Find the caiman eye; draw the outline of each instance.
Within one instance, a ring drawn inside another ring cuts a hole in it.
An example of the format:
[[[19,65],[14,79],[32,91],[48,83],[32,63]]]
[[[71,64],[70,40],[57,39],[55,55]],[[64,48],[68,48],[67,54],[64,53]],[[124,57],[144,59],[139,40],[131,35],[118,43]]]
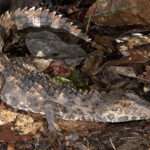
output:
[[[57,53],[54,53],[50,54],[54,57],[56,57],[60,55]]]

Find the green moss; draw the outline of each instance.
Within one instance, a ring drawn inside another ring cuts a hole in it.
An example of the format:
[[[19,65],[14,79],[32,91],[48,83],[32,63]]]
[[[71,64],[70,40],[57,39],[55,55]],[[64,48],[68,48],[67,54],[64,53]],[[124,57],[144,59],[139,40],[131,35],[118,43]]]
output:
[[[89,88],[88,85],[88,79],[84,77],[80,71],[75,71],[68,77],[57,76],[53,77],[53,79],[54,81],[61,85],[68,84],[79,90],[87,90]]]

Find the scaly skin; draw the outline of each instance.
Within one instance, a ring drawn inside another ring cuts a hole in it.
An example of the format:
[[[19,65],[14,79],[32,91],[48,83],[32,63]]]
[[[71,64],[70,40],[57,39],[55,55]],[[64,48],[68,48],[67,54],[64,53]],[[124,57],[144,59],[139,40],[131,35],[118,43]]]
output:
[[[30,111],[47,115],[49,110],[53,110],[54,116],[67,120],[80,120],[93,121],[100,122],[98,121],[107,122],[122,122],[136,120],[150,119],[150,103],[137,96],[137,95],[129,92],[125,93],[122,91],[115,91],[107,93],[101,93],[95,90],[93,91],[84,92],[78,91],[69,85],[60,85],[54,82],[50,77],[43,73],[38,72],[35,66],[32,58],[13,58],[9,59],[5,56],[0,56],[1,88],[1,96],[3,101],[14,108],[27,111]]]
[[[49,129],[53,131],[54,127],[55,117],[61,118],[67,120],[78,120],[110,122],[122,122],[136,120],[143,120],[150,119],[150,103],[142,99],[136,95],[129,92],[125,93],[122,91],[116,91],[108,93],[101,93],[95,90],[94,91],[82,92],[78,91],[71,86],[67,85],[62,86],[57,84],[50,79],[50,77],[43,73],[38,72],[31,58],[15,58],[9,59],[5,56],[1,54],[0,61],[0,67],[1,99],[13,108],[38,113],[44,114],[46,117],[49,125]],[[28,9],[26,8],[22,10],[19,9],[13,12],[4,14],[0,19],[0,24],[6,32],[6,37],[12,29],[21,30],[30,27],[38,27],[47,26],[51,28],[60,29],[67,31],[72,34],[87,41],[90,39],[76,27],[72,25],[63,18],[53,12],[49,12],[48,10],[42,10],[41,8],[36,10],[34,8]],[[1,42],[3,38],[1,35]],[[1,43],[1,49],[3,46]]]
[[[5,40],[9,35],[12,30],[14,31],[21,30],[29,28],[36,28],[47,27],[51,29],[60,30],[68,32],[68,33],[73,35],[88,42],[89,41],[90,41],[89,37],[84,33],[75,25],[71,22],[69,22],[67,18],[63,18],[62,15],[57,15],[55,11],[50,12],[49,9],[43,9],[41,8],[35,9],[35,7],[29,8],[26,7],[23,9],[18,8],[17,10],[5,13],[0,16],[0,50],[1,52],[4,46]]]

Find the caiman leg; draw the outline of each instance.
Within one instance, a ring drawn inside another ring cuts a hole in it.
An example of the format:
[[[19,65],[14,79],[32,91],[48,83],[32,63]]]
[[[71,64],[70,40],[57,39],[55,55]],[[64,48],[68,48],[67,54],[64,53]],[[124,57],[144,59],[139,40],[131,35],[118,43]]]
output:
[[[59,130],[60,132],[58,125],[54,122],[56,121],[54,113],[54,111],[51,104],[46,104],[44,108],[45,113],[47,122],[48,122],[49,136],[48,134],[49,138],[49,141],[52,143],[57,140],[59,134]]]

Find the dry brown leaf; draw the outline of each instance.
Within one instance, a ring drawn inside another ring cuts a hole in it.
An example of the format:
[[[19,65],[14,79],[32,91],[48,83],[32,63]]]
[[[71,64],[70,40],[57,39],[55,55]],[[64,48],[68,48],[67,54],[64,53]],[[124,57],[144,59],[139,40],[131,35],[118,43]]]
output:
[[[100,25],[116,26],[133,25],[137,24],[140,25],[149,25],[150,21],[150,1],[148,0],[110,0],[97,0],[89,9],[87,13],[87,16],[92,16],[92,21],[97,24]]]
[[[26,135],[20,136],[22,135],[17,135],[12,129],[11,131],[12,124],[6,124],[8,125],[2,126],[0,128],[0,140],[1,142],[14,143],[20,141],[25,141],[33,139],[32,138],[32,136]]]

